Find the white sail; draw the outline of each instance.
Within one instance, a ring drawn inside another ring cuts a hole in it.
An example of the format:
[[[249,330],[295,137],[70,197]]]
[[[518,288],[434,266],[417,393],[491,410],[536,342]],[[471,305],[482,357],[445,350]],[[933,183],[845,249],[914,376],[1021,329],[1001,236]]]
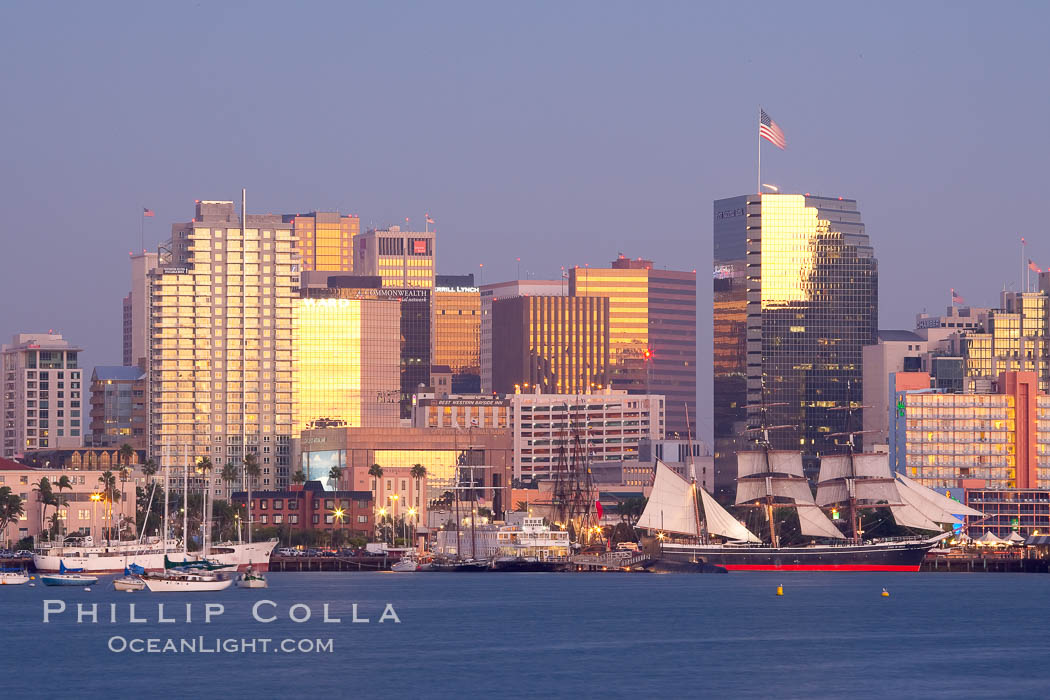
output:
[[[854,480],[854,487],[855,497],[860,501],[884,502],[888,504],[901,503],[896,483],[892,480],[872,479],[868,480],[860,479]]]
[[[717,535],[735,540],[741,540],[749,542],[761,542],[759,538],[752,533],[729,513],[709,494],[701,488],[700,492],[707,530],[709,534]]]
[[[842,480],[825,482],[822,480],[817,487],[816,503],[821,506],[825,506],[833,504],[845,502],[849,500],[848,488],[846,482]],[[823,476],[824,470],[823,461],[822,462],[821,473]]]
[[[738,477],[744,477],[756,474],[765,473],[767,470],[765,460],[765,453],[762,451],[743,451],[737,453]]]
[[[805,479],[776,477],[741,479],[737,485],[736,505],[750,503],[758,499],[763,499],[769,496],[789,498],[798,503],[813,503],[813,496]]]
[[[646,506],[636,526],[640,528],[681,534],[698,535],[696,506],[691,484],[668,467],[661,461],[657,459],[654,483]]]
[[[953,499],[948,498],[933,490],[921,485],[902,474],[897,474],[897,479],[909,489],[948,513],[958,516],[967,516],[984,517],[984,513],[969,507]]]
[[[818,507],[805,506],[797,508],[801,532],[804,536],[845,539],[842,533]]]
[[[769,458],[770,471],[777,473],[788,474],[800,477],[804,477],[801,453],[797,451],[783,450],[770,450],[768,454]]]
[[[887,454],[879,453],[862,453],[853,455],[853,463],[854,475],[858,477],[885,478],[889,479],[893,477],[889,465]]]
[[[845,454],[831,454],[820,457],[820,467],[818,479],[818,484],[834,479],[838,479],[852,476],[852,472],[849,464],[849,455]]]
[[[907,504],[897,506],[891,506],[890,509],[897,524],[903,527],[925,530],[941,530],[941,526],[929,519],[913,506]]]

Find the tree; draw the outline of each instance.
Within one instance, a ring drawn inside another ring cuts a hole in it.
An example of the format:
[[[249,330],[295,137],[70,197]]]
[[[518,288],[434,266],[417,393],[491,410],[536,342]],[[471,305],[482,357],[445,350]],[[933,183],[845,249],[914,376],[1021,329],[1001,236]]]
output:
[[[58,508],[63,507],[68,508],[68,500],[61,495],[64,490],[73,490],[73,485],[67,475],[61,475],[54,485],[59,490],[55,497],[56,515],[58,512]],[[64,528],[60,527],[57,532],[62,535]],[[60,521],[65,519],[59,518]]]
[[[261,474],[257,456],[253,453],[246,453],[242,461],[244,472],[246,476],[248,520],[248,541],[252,542],[252,523],[253,519],[252,510],[252,487],[254,482]]]
[[[237,481],[239,476],[237,468],[234,464],[227,462],[220,471],[220,477],[222,481],[226,483],[227,489],[227,499],[228,501],[232,500],[232,486],[233,482]]]
[[[151,481],[158,471],[158,464],[151,458],[144,462],[141,468],[144,475]]]
[[[109,524],[107,527],[107,546],[109,543],[110,535],[109,528],[112,522],[112,506],[116,489],[116,477],[111,471],[107,470],[100,475],[99,480],[106,495],[106,507],[104,511],[104,516]]]
[[[343,472],[343,468],[338,466],[332,466],[329,472],[329,477],[335,485],[335,490],[338,491],[339,489],[339,482],[341,478]]]
[[[9,524],[18,520],[23,516],[25,512],[22,498],[17,494],[12,492],[10,486],[2,486],[0,489],[0,542],[6,542],[6,531]]]
[[[629,497],[620,501],[617,506],[617,511],[622,521],[632,528],[637,523],[645,509],[648,499],[639,497]]]
[[[208,456],[200,458],[197,463],[196,468],[203,478],[203,487],[202,491],[203,503],[203,527],[202,532],[203,544],[209,540],[210,526],[212,515],[211,501],[210,497],[211,493],[211,473],[214,469],[214,465]]]
[[[529,503],[526,501],[517,501],[515,505],[515,510],[519,512],[523,512],[528,513],[530,508],[529,507]]]
[[[305,473],[300,469],[295,472],[291,477],[291,481],[294,485],[301,486],[306,482],[307,478]]]
[[[45,528],[46,510],[48,506],[53,504],[55,499],[50,481],[47,477],[41,477],[39,481],[35,484],[33,489],[36,493],[38,502],[41,503],[40,525],[40,529],[43,534]]]
[[[122,461],[125,468],[130,468],[132,458],[135,457],[135,450],[128,442],[121,445],[118,451],[119,456]]]
[[[428,473],[426,468],[421,464],[417,463],[412,466],[410,470],[410,475],[415,481],[417,498],[420,498],[421,488],[421,481],[426,478]]]
[[[373,477],[373,492],[379,493],[377,485],[378,479],[382,478],[383,474],[383,469],[378,463],[374,463],[368,470],[368,474]]]

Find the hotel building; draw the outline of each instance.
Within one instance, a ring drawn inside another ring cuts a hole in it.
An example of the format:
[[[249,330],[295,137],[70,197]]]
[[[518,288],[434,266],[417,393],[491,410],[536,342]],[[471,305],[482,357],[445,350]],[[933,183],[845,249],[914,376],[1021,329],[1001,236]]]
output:
[[[216,466],[211,484],[218,496],[224,491],[218,475],[219,467],[227,462],[239,465],[246,451],[257,455],[262,474],[258,487],[268,489],[287,485],[296,393],[294,363],[295,306],[300,282],[299,258],[291,225],[272,215],[238,217],[232,201],[197,201],[194,219],[172,226],[172,237],[160,250],[158,267],[150,272],[151,298],[149,364],[150,413],[149,452],[160,464],[179,464],[176,460],[209,457]]]
[[[22,333],[13,336],[11,343],[0,346],[0,376],[3,382],[3,446],[0,456],[8,458],[20,456],[27,450],[81,446],[83,440],[82,409],[82,372],[78,364],[78,355],[82,349],[72,345],[57,333]]]
[[[399,226],[392,226],[387,229],[369,231],[356,237],[354,265],[356,275],[380,276],[384,288],[421,288],[432,289],[435,285],[435,232],[403,232]]]
[[[524,296],[567,296],[568,283],[567,276],[562,280],[520,280],[484,285],[480,286],[481,334],[480,359],[481,369],[481,393],[493,393],[493,342],[492,305],[495,300]]]
[[[120,447],[124,444],[129,444],[137,450],[145,450],[147,446],[148,418],[147,405],[147,391],[148,381],[146,371],[138,367],[118,366],[98,366],[93,370],[90,386],[90,432],[85,434],[85,439],[94,447]]]
[[[527,296],[494,300],[492,304],[493,358],[492,388],[494,392],[508,394],[518,391],[532,392],[537,386],[542,393],[561,394],[586,394],[608,387],[609,346],[609,317],[610,301],[608,297]]]
[[[546,478],[558,465],[563,449],[569,455],[577,435],[586,447],[590,463],[638,459],[640,442],[661,440],[665,431],[665,400],[663,396],[627,394],[623,391],[608,389],[580,395],[518,393],[501,396],[450,396],[446,398],[419,398],[413,414],[413,424],[415,428],[440,429],[508,428],[512,436],[514,478]]]
[[[283,222],[291,224],[300,256],[301,271],[305,272],[316,271],[352,272],[354,268],[354,240],[360,232],[360,218],[356,215],[342,215],[337,212],[315,212],[308,214],[284,215]]]
[[[477,393],[481,391],[480,361],[481,304],[480,291],[474,284],[474,279],[472,275],[438,275],[432,299],[434,312],[433,331],[434,342],[433,365],[449,367],[451,373],[451,393]]]
[[[811,470],[819,453],[841,450],[833,434],[845,432],[848,411],[840,410],[862,398],[862,347],[877,342],[877,262],[854,200],[793,194],[749,195],[714,201],[713,367],[716,488],[722,497],[732,487],[736,466],[735,453],[755,434],[744,432],[764,425],[792,427],[769,432],[774,448],[802,450]]]

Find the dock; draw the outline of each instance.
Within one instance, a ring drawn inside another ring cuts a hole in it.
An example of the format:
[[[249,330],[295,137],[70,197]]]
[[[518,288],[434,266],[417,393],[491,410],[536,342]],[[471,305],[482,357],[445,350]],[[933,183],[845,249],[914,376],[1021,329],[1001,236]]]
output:
[[[580,571],[595,571],[632,569],[637,566],[643,566],[652,560],[645,552],[614,551],[597,554],[579,554],[571,557],[571,568]]]
[[[956,557],[934,556],[928,555],[921,564],[920,571],[927,572],[933,572],[1022,573],[1050,573],[1050,559],[1011,557],[978,557]]]

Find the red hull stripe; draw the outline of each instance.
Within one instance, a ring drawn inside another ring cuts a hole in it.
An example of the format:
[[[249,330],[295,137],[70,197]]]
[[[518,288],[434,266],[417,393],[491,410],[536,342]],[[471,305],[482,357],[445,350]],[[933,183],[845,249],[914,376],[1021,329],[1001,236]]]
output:
[[[921,569],[919,565],[844,564],[840,565],[826,564],[787,564],[778,566],[773,564],[719,564],[728,570],[755,571],[843,571],[866,572],[917,572]]]

